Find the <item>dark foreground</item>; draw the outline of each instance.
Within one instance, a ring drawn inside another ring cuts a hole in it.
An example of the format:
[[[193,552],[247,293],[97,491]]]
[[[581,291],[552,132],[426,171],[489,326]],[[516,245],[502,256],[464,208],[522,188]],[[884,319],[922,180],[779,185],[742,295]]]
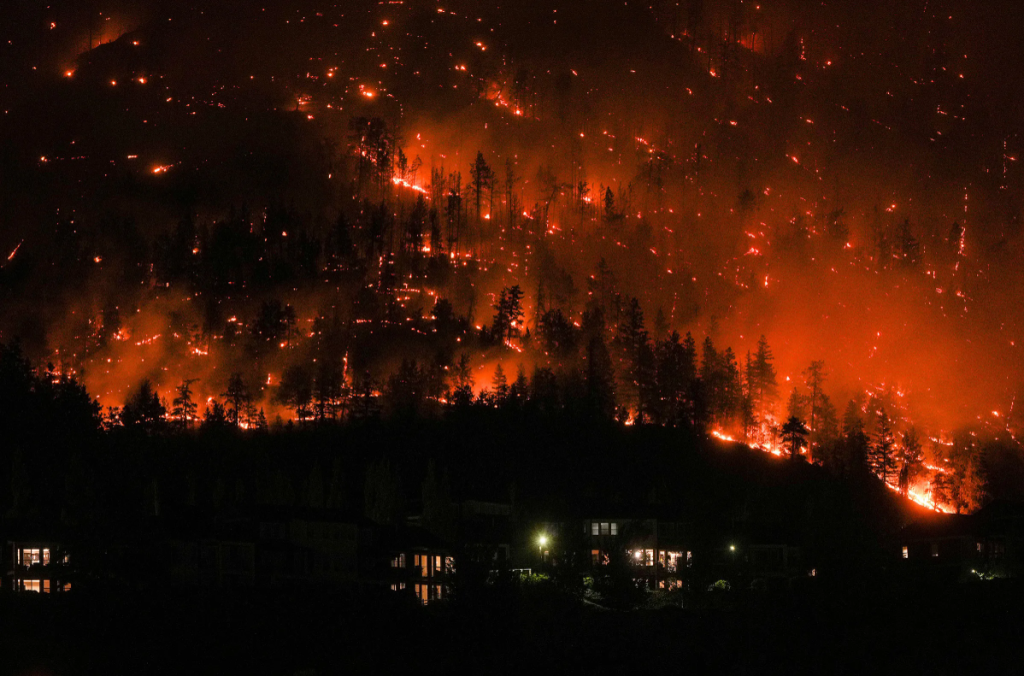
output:
[[[523,591],[505,603],[423,608],[392,595],[357,590],[345,595],[244,593],[211,595],[207,593],[68,595],[57,597],[6,594],[0,598],[0,663],[5,674],[172,674],[197,673],[281,674],[402,673],[648,673],[648,669],[721,674],[776,673],[868,673],[929,674],[1006,673],[1018,663],[1024,626],[1024,596],[1020,585],[992,582],[970,586],[908,590],[850,589],[839,591],[810,590],[784,597],[727,595],[687,602],[704,607],[615,612],[579,603],[550,590]]]

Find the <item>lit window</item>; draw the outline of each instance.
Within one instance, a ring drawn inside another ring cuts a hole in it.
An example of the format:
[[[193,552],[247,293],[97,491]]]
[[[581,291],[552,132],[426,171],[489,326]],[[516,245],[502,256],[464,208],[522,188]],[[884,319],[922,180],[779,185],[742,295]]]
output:
[[[904,559],[908,559],[909,557],[908,547],[903,545],[902,550],[902,556]]]
[[[610,524],[610,534],[614,536],[618,534],[618,524],[614,522]]]
[[[597,522],[592,522],[591,525],[591,535],[596,536],[600,534],[599,531],[599,523]]]
[[[600,525],[600,535],[610,535],[610,524],[606,522],[602,522]]]
[[[430,556],[415,554],[414,557],[414,567],[419,569],[421,577],[429,577]]]
[[[51,589],[51,584],[50,580],[46,579],[48,580],[43,580],[43,587],[42,589],[43,593],[50,593]]]
[[[42,549],[42,561],[44,565],[48,565],[50,562],[50,549]]]
[[[23,580],[22,584],[23,591],[40,592],[41,585],[39,580]]]
[[[406,560],[405,555],[406,554],[402,553],[392,558],[391,563],[392,568],[406,568]]]

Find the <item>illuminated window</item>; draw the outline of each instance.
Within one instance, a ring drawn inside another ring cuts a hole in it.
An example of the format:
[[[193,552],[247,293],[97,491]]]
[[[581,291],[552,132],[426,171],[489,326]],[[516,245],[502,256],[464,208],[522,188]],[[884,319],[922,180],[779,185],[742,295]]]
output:
[[[600,535],[610,535],[610,524],[606,522],[602,522],[600,525]]]
[[[42,581],[43,585],[42,589],[43,593],[50,593],[51,589],[51,584],[50,580],[47,579]]]
[[[42,549],[42,561],[44,565],[48,565],[50,562],[50,549]]]
[[[454,557],[450,556],[445,556],[445,572],[448,574],[452,574],[455,572],[455,568]]]
[[[417,554],[414,557],[414,567],[420,570],[420,576],[425,578],[429,576],[430,556]]]
[[[591,525],[591,535],[596,536],[600,534],[599,531],[599,523],[597,522],[592,522]]]
[[[19,557],[23,566],[29,566],[40,563],[42,559],[41,554],[41,549],[21,549]],[[42,550],[47,552],[47,563],[48,561],[48,550]]]
[[[440,600],[442,597],[442,585],[420,584],[414,585],[415,595],[421,603],[425,605],[432,601]]]
[[[23,580],[22,585],[23,591],[40,592],[41,588],[40,581],[38,580]]]
[[[618,534],[618,524],[614,522],[613,521],[610,525],[610,534],[614,536]]]
[[[434,557],[434,573],[440,573],[442,570],[441,565],[442,557],[438,555]]]
[[[909,557],[908,547],[903,545],[902,550],[902,556],[904,559],[908,559]]]
[[[392,583],[391,585],[391,589],[396,592],[405,589],[406,585],[403,581],[399,583]]]
[[[402,553],[392,558],[391,563],[392,568],[406,568],[406,558],[404,553]]]
[[[599,549],[594,549],[591,551],[592,563],[594,566],[599,565],[601,557],[601,553]]]

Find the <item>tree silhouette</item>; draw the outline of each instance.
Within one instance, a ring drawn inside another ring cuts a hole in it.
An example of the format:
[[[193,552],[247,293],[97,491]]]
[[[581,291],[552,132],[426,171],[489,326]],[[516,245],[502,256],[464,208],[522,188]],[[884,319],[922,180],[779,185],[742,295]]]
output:
[[[923,450],[916,431],[913,427],[902,435],[902,455],[899,472],[898,487],[900,494],[904,496],[908,494],[911,482],[919,475],[924,464]]]
[[[166,408],[160,400],[158,393],[153,387],[149,380],[145,379],[140,384],[129,396],[120,412],[120,423],[127,428],[137,428],[147,432],[154,432],[162,428],[165,424]]]
[[[883,482],[894,483],[897,478],[898,469],[896,460],[895,437],[890,420],[884,409],[880,409],[877,414],[876,423],[875,443],[870,447],[869,462],[872,470]]]
[[[794,459],[799,459],[801,455],[801,450],[805,445],[806,438],[810,431],[799,417],[794,416],[790,416],[782,428],[782,433],[784,442],[789,450],[790,457]]]
[[[171,418],[178,427],[183,429],[187,429],[191,427],[193,422],[198,419],[197,413],[198,407],[192,398],[191,384],[196,381],[193,379],[185,379],[176,389],[177,395],[172,402]]]
[[[482,152],[478,151],[476,158],[471,166],[470,171],[472,181],[471,188],[473,194],[475,207],[475,215],[478,223],[481,219],[482,201],[485,194],[493,187],[494,173],[486,161]]]
[[[229,378],[226,392],[221,395],[228,401],[227,418],[233,425],[240,426],[248,424],[247,416],[251,403],[251,395],[240,373],[234,372]]]
[[[517,284],[511,287],[506,287],[501,290],[498,301],[494,305],[495,314],[492,327],[492,334],[494,339],[506,344],[511,344],[513,340],[519,338],[524,325],[523,320],[524,315],[522,307],[523,292]]]

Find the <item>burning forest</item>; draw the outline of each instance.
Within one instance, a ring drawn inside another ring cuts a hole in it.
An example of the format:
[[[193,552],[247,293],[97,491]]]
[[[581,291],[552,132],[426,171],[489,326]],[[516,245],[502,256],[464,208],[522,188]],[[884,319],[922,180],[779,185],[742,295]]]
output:
[[[966,14],[929,3],[877,3],[893,26],[867,35],[844,2],[801,13],[789,2],[505,8],[412,1],[317,7],[316,2],[284,3],[231,16],[200,5],[129,11],[115,4],[91,17],[61,5],[24,11],[7,27],[4,123],[11,140],[3,160],[0,335],[39,367],[83,382],[113,427],[151,394],[165,422],[189,429],[217,415],[245,428],[404,413],[437,418],[452,406],[585,408],[622,424],[679,426],[844,471],[863,465],[899,493],[941,511],[972,511],[984,500],[983,464],[990,448],[1017,458],[1020,315],[1020,183],[1017,121],[997,117],[1012,75],[988,71],[992,57]]]

